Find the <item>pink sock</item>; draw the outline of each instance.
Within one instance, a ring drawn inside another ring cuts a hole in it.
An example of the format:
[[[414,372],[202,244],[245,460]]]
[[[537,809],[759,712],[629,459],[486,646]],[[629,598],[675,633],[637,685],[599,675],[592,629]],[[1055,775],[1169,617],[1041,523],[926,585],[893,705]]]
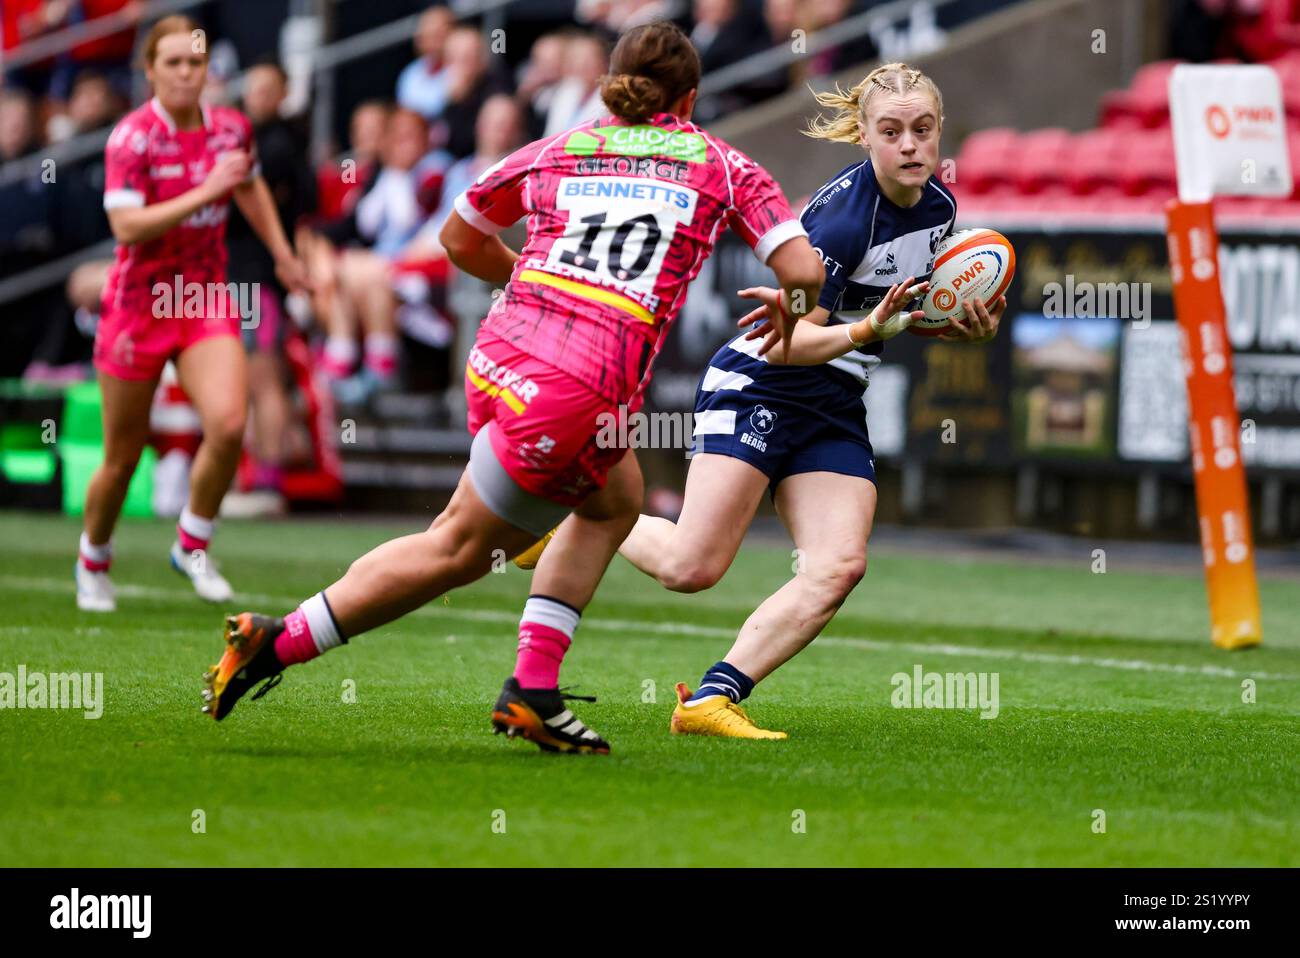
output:
[[[275,640],[275,653],[283,665],[287,666],[306,662],[333,648],[342,645],[346,640],[339,631],[323,592],[310,597],[285,618],[285,629]]]
[[[190,554],[196,550],[207,550],[210,542],[214,527],[214,520],[200,517],[191,512],[188,505],[182,510],[177,526],[178,540],[183,551]]]
[[[275,640],[275,654],[285,666],[307,662],[321,654],[312,636],[311,630],[301,607],[285,617],[285,629]]]
[[[80,562],[85,569],[90,572],[105,572],[109,571],[111,564],[111,559],[102,561],[97,561],[88,557],[83,552],[80,556]]]
[[[79,560],[84,569],[90,572],[108,572],[111,564],[111,544],[96,545],[91,543],[87,534],[83,532],[80,539],[79,548]]]
[[[521,622],[514,675],[522,688],[553,689],[557,687],[560,666],[571,641],[561,630],[533,622]]]

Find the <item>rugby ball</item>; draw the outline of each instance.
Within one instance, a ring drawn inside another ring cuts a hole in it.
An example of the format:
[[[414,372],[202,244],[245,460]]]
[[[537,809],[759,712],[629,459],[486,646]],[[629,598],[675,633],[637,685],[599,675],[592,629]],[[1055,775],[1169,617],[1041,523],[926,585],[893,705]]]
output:
[[[955,232],[937,246],[929,290],[920,306],[926,316],[908,327],[910,332],[923,336],[938,336],[950,328],[949,318],[963,314],[962,299],[978,297],[989,305],[1006,291],[1013,277],[1015,269],[1015,252],[1008,240],[997,231],[981,228]]]

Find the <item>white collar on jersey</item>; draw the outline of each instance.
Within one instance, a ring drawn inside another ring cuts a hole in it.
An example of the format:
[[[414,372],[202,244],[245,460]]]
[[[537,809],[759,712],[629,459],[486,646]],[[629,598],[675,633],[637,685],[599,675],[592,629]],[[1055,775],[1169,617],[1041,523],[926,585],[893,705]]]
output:
[[[154,111],[164,122],[171,133],[177,133],[177,127],[173,118],[163,105],[158,97],[154,96],[150,101],[151,106]],[[200,108],[202,122],[205,129],[211,129],[210,113],[207,105],[201,101]]]

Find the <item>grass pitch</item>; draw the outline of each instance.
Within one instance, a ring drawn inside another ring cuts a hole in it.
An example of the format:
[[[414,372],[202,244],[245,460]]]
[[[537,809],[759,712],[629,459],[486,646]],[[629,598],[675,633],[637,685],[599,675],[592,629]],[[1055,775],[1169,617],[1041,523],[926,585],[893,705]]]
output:
[[[127,523],[116,538],[119,613],[99,616],[76,610],[71,575],[79,529],[67,519],[0,513],[0,672],[103,672],[103,717],[61,710],[0,710],[0,866],[457,865],[1297,865],[1300,854],[1300,581],[1263,581],[1265,646],[1228,654],[1209,646],[1202,578],[1111,569],[1094,575],[1087,545],[1073,565],[1018,564],[873,550],[868,576],[819,640],[760,687],[746,706],[760,724],[789,731],[786,743],[670,737],[674,681],[693,682],[723,654],[750,609],[791,574],[789,548],[749,546],[717,589],[695,596],[669,595],[618,558],[582,623],[563,680],[601,698],[579,714],[613,743],[610,757],[555,756],[490,734],[489,709],[513,661],[515,627],[530,578],[513,567],[286,675],[282,686],[219,725],[199,713],[200,674],[219,656],[221,614],[247,607],[283,614],[376,543],[424,526],[311,521],[224,523],[214,551],[241,596],[230,611],[204,605],[166,564],[170,523]],[[894,709],[891,675],[926,671],[999,673],[999,715],[983,721],[974,710]],[[1245,679],[1254,680],[1254,703],[1243,702]]]

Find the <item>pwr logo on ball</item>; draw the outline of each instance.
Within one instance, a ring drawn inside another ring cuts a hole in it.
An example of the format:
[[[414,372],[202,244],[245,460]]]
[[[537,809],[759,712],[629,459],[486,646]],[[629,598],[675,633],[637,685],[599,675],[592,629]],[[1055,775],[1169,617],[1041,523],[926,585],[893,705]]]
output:
[[[938,245],[934,268],[930,278],[930,290],[921,305],[926,317],[910,325],[909,332],[924,336],[937,336],[950,329],[950,319],[965,311],[960,300],[979,298],[987,305],[993,302],[1006,291],[1014,275],[1015,267],[1015,250],[1003,235],[991,229],[972,229],[957,232]]]

